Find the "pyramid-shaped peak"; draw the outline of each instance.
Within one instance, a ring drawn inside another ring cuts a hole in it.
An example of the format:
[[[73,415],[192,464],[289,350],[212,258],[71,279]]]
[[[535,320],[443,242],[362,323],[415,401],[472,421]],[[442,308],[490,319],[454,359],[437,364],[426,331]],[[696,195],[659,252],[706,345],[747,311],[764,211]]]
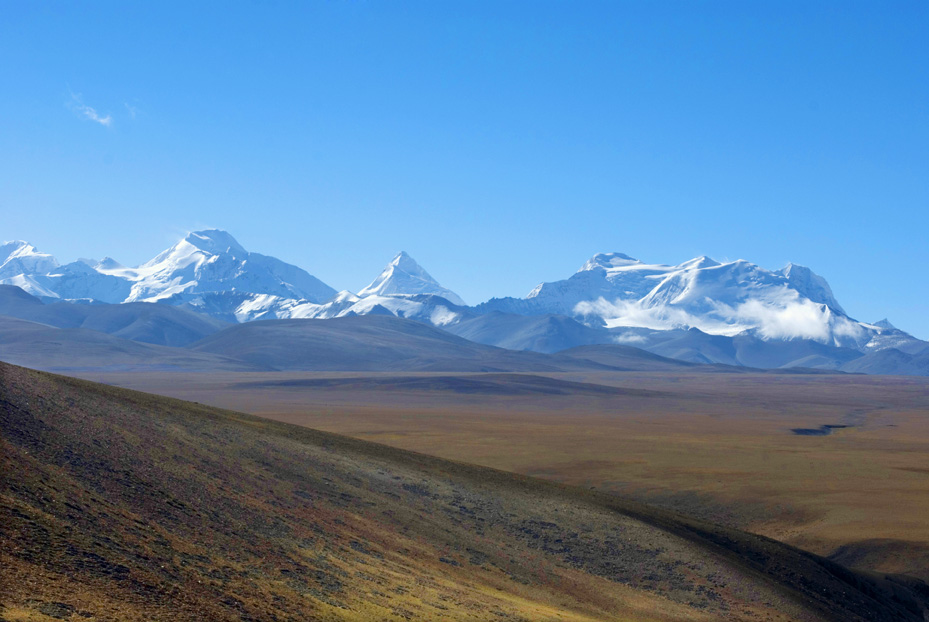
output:
[[[388,268],[393,267],[409,274],[415,275],[430,281],[436,282],[406,251],[400,251],[392,260],[388,265]]]
[[[457,305],[465,305],[464,301],[455,293],[443,287],[405,251],[401,251],[392,259],[381,273],[373,282],[358,293],[358,297],[380,296],[436,295],[444,298]]]

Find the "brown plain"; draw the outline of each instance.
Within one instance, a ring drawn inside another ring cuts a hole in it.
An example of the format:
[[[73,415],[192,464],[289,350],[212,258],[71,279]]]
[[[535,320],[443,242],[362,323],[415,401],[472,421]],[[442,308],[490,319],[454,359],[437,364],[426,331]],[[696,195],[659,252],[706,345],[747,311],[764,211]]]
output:
[[[0,364],[0,618],[11,622],[86,621],[382,620],[643,621],[776,620],[804,622],[918,622],[929,612],[929,587],[910,577],[857,572],[771,539],[712,524],[603,493],[439,458],[239,413]],[[481,378],[427,378],[348,381],[370,387],[442,387],[444,391],[557,394],[574,386],[575,392],[646,396],[653,394],[533,378],[492,375]],[[341,386],[336,378],[320,386]]]
[[[524,374],[227,373],[219,374],[88,374],[91,379],[218,406],[447,458],[622,495],[719,523],[765,535],[855,567],[929,578],[929,379],[839,375],[596,372],[547,374],[527,388]],[[819,430],[821,426],[835,426],[828,435],[800,435],[794,429]]]

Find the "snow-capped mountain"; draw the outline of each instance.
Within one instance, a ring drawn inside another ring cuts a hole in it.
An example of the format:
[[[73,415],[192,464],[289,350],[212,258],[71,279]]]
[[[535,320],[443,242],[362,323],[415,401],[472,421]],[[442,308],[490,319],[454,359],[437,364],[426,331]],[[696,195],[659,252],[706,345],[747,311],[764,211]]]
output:
[[[644,328],[658,331],[695,328],[709,334],[731,336],[751,331],[763,339],[806,339],[837,346],[864,347],[875,335],[875,331],[848,317],[835,298],[827,282],[808,268],[791,264],[781,270],[771,272],[744,260],[721,263],[707,257],[699,257],[674,266],[645,263],[620,253],[597,254],[568,279],[539,285],[524,299],[494,299],[480,306],[480,310],[530,314],[554,313],[572,317],[590,326],[603,326],[621,333],[623,328]]]
[[[416,320],[442,327],[460,319],[461,309],[465,304],[457,294],[442,286],[411,257],[405,252],[399,252],[376,279],[357,294],[344,290],[324,304],[319,304],[277,296],[255,296],[243,301],[235,310],[234,315],[239,320],[301,318],[325,319],[353,315],[384,314]]]
[[[335,290],[300,268],[271,257],[247,251],[227,232],[219,230],[194,231],[151,260],[135,268],[128,268],[109,258],[96,262],[81,260],[62,266],[50,255],[39,253],[31,246],[23,242],[8,243],[0,247],[0,257],[5,257],[0,272],[0,283],[20,286],[27,292],[43,297],[116,303],[169,301],[175,304],[187,303],[198,295],[211,292],[241,292],[257,295],[267,295],[319,303],[327,301],[336,294]]]
[[[402,296],[426,294],[439,296],[458,306],[465,306],[465,302],[455,293],[443,287],[432,277],[414,260],[405,252],[401,251],[391,261],[378,277],[370,284],[359,292],[358,296],[362,298],[373,296]]]
[[[357,293],[335,290],[302,269],[269,256],[247,251],[227,231],[194,231],[151,260],[133,269],[108,258],[98,261],[83,259],[65,265],[23,241],[0,244],[0,284],[14,285],[41,299],[100,303],[151,302],[180,306],[225,322],[245,322],[262,319],[332,318],[354,315],[390,315],[422,322],[487,345],[551,352],[580,345],[615,343],[633,345],[661,355],[692,361],[768,367],[797,366],[843,369],[861,357],[869,357],[849,370],[923,369],[929,346],[884,320],[871,324],[851,319],[836,299],[826,280],[806,267],[791,264],[773,272],[744,260],[721,262],[703,256],[675,265],[646,263],[620,253],[596,254],[568,279],[540,284],[524,298],[500,298],[469,308],[456,293],[444,287],[404,251],[394,257],[372,283]]]
[[[38,252],[33,246],[26,242],[17,240],[3,243],[0,247],[0,284],[15,285],[32,294],[39,296],[56,296],[54,292],[48,289],[37,277],[48,273],[58,267],[58,261],[51,255]]]
[[[39,252],[31,245],[24,241],[11,241],[0,244],[0,278],[8,278],[19,275],[27,275],[44,274],[58,267],[58,261],[51,255]]]
[[[126,278],[107,273],[94,266],[99,264],[79,260],[74,262],[60,266],[44,276],[36,277],[49,291],[54,292],[54,296],[46,296],[70,300],[82,300],[112,303],[118,303],[126,301],[131,291],[132,282]]]
[[[227,232],[219,230],[191,232],[183,239],[151,260],[132,270],[117,268],[98,269],[105,274],[125,275],[135,282],[127,301],[156,301],[173,297],[184,299],[203,292],[236,291],[306,300],[313,302],[324,302],[336,294],[335,290],[302,269],[269,256],[247,251]]]

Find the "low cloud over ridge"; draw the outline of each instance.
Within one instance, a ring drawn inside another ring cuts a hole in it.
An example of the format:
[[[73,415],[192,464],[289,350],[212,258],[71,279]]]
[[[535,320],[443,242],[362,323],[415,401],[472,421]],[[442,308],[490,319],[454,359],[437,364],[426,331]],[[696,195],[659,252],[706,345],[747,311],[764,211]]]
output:
[[[809,339],[825,343],[829,341],[831,333],[854,338],[859,336],[860,329],[852,322],[831,312],[827,306],[800,297],[794,292],[785,288],[778,296],[754,297],[733,305],[711,301],[712,309],[698,315],[673,305],[647,306],[640,301],[618,300],[611,302],[603,298],[578,303],[574,310],[577,314],[602,316],[609,327],[627,326],[663,330],[694,327],[706,333],[731,336],[749,330],[755,330],[763,339]]]

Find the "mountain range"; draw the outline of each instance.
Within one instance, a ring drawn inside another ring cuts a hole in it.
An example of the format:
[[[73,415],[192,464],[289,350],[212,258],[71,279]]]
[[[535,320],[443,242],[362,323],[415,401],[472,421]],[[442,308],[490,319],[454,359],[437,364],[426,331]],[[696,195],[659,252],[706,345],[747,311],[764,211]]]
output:
[[[261,320],[327,319],[363,315],[388,315],[414,320],[481,344],[509,349],[552,353],[581,346],[619,344],[687,362],[770,368],[800,367],[870,373],[929,375],[929,345],[886,322],[861,322],[847,315],[824,278],[805,267],[792,264],[773,272],[744,260],[721,263],[703,256],[675,265],[645,263],[621,253],[596,254],[567,279],[539,284],[524,298],[497,298],[469,307],[455,292],[442,286],[407,253],[401,251],[369,285],[356,293],[336,290],[297,266],[243,248],[229,233],[215,229],[192,233],[138,268],[125,267],[111,258],[63,264],[24,241],[0,245],[0,284],[16,286],[33,302],[7,291],[0,298],[0,314],[63,328],[87,328],[157,345],[185,346],[226,325]],[[118,304],[119,310],[101,311]]]

